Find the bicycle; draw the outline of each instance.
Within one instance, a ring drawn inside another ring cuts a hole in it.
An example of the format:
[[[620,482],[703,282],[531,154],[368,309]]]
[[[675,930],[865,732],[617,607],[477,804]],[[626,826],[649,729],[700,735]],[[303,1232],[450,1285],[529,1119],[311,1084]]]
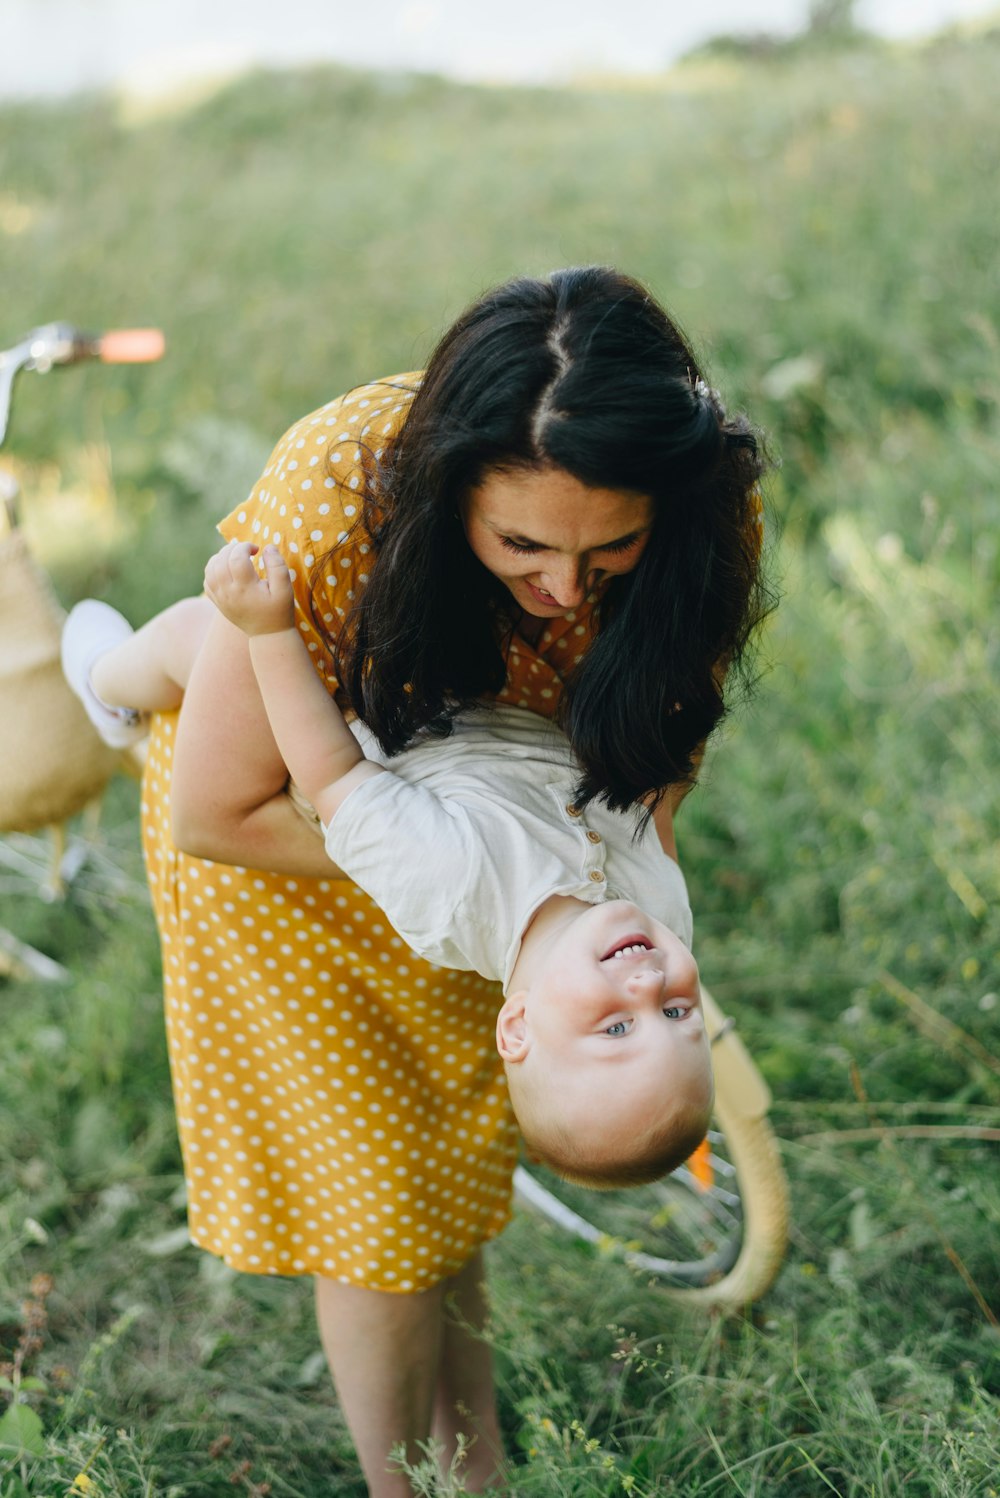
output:
[[[780,1266],[787,1238],[787,1191],[775,1137],[767,1120],[771,1094],[736,1031],[709,994],[703,991],[704,1011],[712,1043],[716,1086],[715,1118],[706,1145],[670,1177],[647,1187],[595,1194],[522,1165],[514,1175],[518,1199],[572,1235],[619,1256],[636,1269],[660,1277],[670,1295],[699,1306],[736,1310],[764,1294]],[[63,615],[44,572],[31,558],[18,523],[16,487],[9,482],[3,496],[11,532],[0,548],[3,583],[0,601],[0,833],[55,828],[55,843],[47,890],[57,892],[71,875],[65,860],[65,824],[76,812],[96,804],[123,756],[104,747],[61,675],[59,641]],[[161,356],[164,339],[154,329],[90,336],[61,323],[35,330],[13,349],[0,353],[0,447],[5,436],[14,379],[21,369],[41,371],[95,357],[107,362],[146,362]],[[26,949],[2,932],[0,938],[23,962]],[[44,971],[42,954],[35,953],[37,976],[68,976]],[[74,761],[75,774],[67,775],[67,760]]]
[[[59,898],[84,862],[86,843],[67,848],[67,824],[82,811],[95,823],[103,790],[122,762],[122,755],[103,745],[61,674],[60,637],[64,615],[47,575],[32,557],[21,525],[19,485],[12,472],[0,468],[0,504],[7,533],[0,538],[0,835],[50,832],[52,850],[40,869],[23,846],[0,844],[3,865],[23,875],[38,874],[38,893],[49,899]],[[161,332],[150,329],[89,334],[62,322],[35,329],[13,347],[0,352],[0,448],[7,435],[15,381],[22,371],[47,372],[55,367],[94,360],[110,363],[146,363],[160,358],[165,345]],[[0,951],[6,950],[11,965],[26,968],[39,978],[63,976],[55,965],[8,933],[0,933]]]

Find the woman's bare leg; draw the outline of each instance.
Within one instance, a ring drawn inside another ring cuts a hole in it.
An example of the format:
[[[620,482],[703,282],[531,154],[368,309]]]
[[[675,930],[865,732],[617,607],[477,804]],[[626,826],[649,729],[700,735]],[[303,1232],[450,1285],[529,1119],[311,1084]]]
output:
[[[91,668],[90,679],[94,692],[106,704],[146,711],[169,710],[180,705],[193,663],[214,615],[214,606],[204,595],[181,600],[154,617],[129,638],[100,657]]]
[[[469,1492],[486,1492],[500,1479],[503,1455],[495,1397],[491,1348],[480,1336],[488,1317],[483,1256],[480,1250],[456,1277],[444,1283],[444,1332],[432,1427],[433,1437],[443,1445],[445,1467],[451,1461],[459,1431],[473,1442],[466,1459],[465,1472]]]
[[[414,1294],[394,1294],[360,1288],[319,1277],[316,1281],[316,1300],[320,1335],[337,1392],[372,1498],[412,1498],[412,1489],[405,1475],[387,1466],[392,1447],[404,1442],[411,1461],[420,1457],[416,1443],[429,1437],[442,1345],[443,1319],[442,1285]]]
[[[322,1278],[316,1280],[317,1314],[321,1339],[336,1388],[372,1498],[413,1498],[406,1475],[387,1468],[388,1454],[394,1446],[405,1442],[410,1461],[420,1457],[417,1443],[432,1436],[445,1447],[445,1463],[451,1460],[459,1430],[474,1439],[465,1468],[469,1493],[486,1492],[497,1477],[502,1454],[493,1388],[490,1349],[470,1329],[483,1326],[487,1312],[480,1253],[458,1275],[418,1294],[395,1294],[363,1289]]]

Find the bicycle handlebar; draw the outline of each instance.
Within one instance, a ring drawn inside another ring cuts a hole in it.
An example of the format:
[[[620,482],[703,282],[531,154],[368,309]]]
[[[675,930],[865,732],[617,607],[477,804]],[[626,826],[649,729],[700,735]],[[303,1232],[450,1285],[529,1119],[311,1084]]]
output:
[[[116,330],[105,333],[98,340],[98,356],[104,363],[135,363],[154,362],[161,358],[165,350],[165,339],[161,330],[153,328]]]
[[[102,334],[91,334],[64,323],[53,323],[35,329],[11,349],[0,351],[0,445],[6,433],[14,379],[23,368],[44,374],[57,365],[73,364],[90,359],[98,359],[105,363],[142,363],[157,361],[165,353],[164,333],[154,328],[109,331]]]

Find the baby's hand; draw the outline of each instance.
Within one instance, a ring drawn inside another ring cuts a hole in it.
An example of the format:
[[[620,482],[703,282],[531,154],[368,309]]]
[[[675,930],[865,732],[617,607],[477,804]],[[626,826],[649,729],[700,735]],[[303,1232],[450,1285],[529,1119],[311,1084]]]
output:
[[[257,546],[244,542],[231,542],[210,559],[205,571],[205,592],[224,616],[250,637],[279,632],[294,627],[294,596],[287,568],[278,548],[270,544],[262,551],[266,577],[260,578],[251,559],[258,551]]]

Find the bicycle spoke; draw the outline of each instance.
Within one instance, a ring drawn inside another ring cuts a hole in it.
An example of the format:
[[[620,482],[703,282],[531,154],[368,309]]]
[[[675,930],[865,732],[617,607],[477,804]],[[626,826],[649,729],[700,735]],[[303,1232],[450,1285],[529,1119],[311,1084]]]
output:
[[[120,863],[115,848],[73,837],[60,864],[60,871],[65,887],[65,897],[82,903],[96,905],[127,901],[141,905],[149,899],[145,883],[132,875]],[[52,899],[45,887],[52,871],[52,854],[48,839],[25,834],[9,834],[0,838],[0,867],[8,872],[0,878],[0,892],[33,898]],[[130,849],[120,855],[127,860],[135,861]],[[134,834],[130,825],[126,830],[130,839]]]

